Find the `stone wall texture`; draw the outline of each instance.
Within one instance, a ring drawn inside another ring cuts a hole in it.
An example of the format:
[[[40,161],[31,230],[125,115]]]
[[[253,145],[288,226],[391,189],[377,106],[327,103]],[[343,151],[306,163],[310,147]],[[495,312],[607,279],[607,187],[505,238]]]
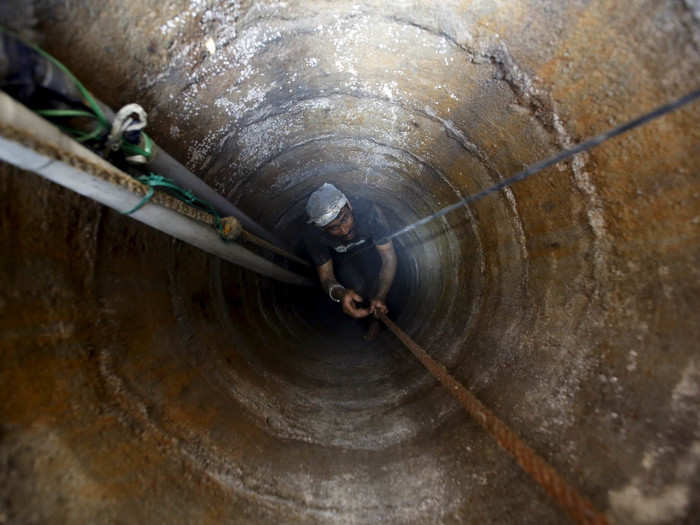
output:
[[[0,523],[391,523],[558,524],[568,519],[388,332],[366,344],[319,291],[284,286],[220,261],[37,177],[2,164],[0,181]],[[699,87],[700,5],[696,0],[559,0],[387,1],[38,0],[34,10],[43,47],[64,62],[96,95],[114,108],[137,101],[149,112],[149,132],[162,147],[254,218],[294,242],[307,194],[324,181],[377,203],[397,228],[516,173],[525,166]],[[396,239],[400,265],[391,305],[399,324],[618,524],[694,523],[700,513],[700,109],[696,103]]]

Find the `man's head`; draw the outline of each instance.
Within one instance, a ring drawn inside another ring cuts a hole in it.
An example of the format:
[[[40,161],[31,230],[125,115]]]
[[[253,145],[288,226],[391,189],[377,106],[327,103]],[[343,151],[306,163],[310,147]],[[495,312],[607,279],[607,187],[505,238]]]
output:
[[[309,218],[308,222],[312,223],[330,234],[341,238],[344,240],[351,240],[355,237],[354,220],[352,212],[352,207],[346,196],[332,184],[324,183],[322,186],[312,193],[307,202],[306,211]]]

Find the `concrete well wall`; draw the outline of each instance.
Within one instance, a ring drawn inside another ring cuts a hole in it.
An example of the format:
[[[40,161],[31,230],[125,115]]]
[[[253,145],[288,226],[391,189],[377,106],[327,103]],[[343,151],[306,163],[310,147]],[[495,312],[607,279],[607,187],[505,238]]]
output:
[[[322,312],[336,308],[318,292],[276,283],[229,265],[27,173],[2,165],[0,177],[0,523],[562,523],[566,517],[388,332],[365,344],[352,326]],[[496,182],[529,164],[698,87],[699,3],[667,0],[620,2],[609,0],[214,2],[205,0],[37,1],[35,12],[44,46],[76,73],[95,94],[115,108],[136,100],[149,112],[149,131],[159,144],[259,222],[293,240],[306,197],[321,181],[332,181],[349,194],[373,199],[397,228]],[[397,240],[400,258],[393,307],[398,323],[597,505],[620,523],[691,523],[700,512],[700,322],[700,159],[697,105],[690,106],[439,220]]]

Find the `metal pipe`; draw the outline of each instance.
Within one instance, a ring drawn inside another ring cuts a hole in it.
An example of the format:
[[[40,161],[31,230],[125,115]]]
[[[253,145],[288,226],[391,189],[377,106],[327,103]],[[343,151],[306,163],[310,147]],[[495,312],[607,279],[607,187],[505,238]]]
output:
[[[153,171],[171,179],[180,186],[190,191],[213,206],[220,215],[236,217],[246,230],[280,247],[286,247],[286,243],[263,227],[230,202],[157,145],[154,141],[151,156],[149,160],[149,165]],[[114,120],[115,114],[111,108],[96,98],[107,119],[111,122]]]
[[[285,247],[285,243],[268,231],[231,203],[153,142],[148,162],[152,170],[171,179],[180,186],[185,188],[201,199],[211,204],[220,215],[236,217],[247,230],[271,243],[281,247]],[[43,75],[41,82],[45,82],[52,74],[63,78],[65,89],[74,90],[71,94],[65,93],[68,97],[77,100],[81,97],[79,90],[80,84],[64,66],[42,50],[26,43],[0,26],[0,38],[7,38],[9,42],[21,48],[21,52],[15,50],[10,58],[15,62],[9,72],[3,72],[3,77],[17,74],[22,63],[21,54],[32,53],[36,56],[28,62],[37,61],[33,68],[43,63],[48,67],[49,61],[59,67],[47,69],[52,73]],[[90,94],[89,96],[99,107],[110,125],[115,119],[115,112],[108,106]],[[145,111],[142,118],[146,125]],[[4,45],[0,40],[0,48]]]
[[[144,197],[129,190],[124,184],[131,178],[89,150],[71,139],[49,123],[4,93],[0,92],[0,158],[23,169],[32,171],[50,180],[123,213],[134,208]],[[133,212],[130,216],[152,227],[228,261],[277,280],[298,285],[312,285],[311,280],[278,266],[235,243],[224,243],[211,227],[157,204],[150,202]]]

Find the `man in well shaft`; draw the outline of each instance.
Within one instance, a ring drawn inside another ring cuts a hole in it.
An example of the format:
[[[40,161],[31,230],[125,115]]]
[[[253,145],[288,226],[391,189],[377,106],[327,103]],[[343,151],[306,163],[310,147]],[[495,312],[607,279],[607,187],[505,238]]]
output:
[[[388,313],[386,298],[392,285],[396,271],[396,255],[391,241],[377,244],[388,235],[388,226],[382,213],[376,205],[364,199],[350,199],[333,185],[326,182],[309,196],[306,208],[309,226],[303,236],[306,249],[317,270],[321,286],[332,301],[341,303],[344,313],[353,318],[363,318],[376,313]],[[380,326],[375,320],[370,326],[367,338],[372,340]],[[369,305],[362,305],[366,298]],[[373,245],[375,249],[365,249]]]

